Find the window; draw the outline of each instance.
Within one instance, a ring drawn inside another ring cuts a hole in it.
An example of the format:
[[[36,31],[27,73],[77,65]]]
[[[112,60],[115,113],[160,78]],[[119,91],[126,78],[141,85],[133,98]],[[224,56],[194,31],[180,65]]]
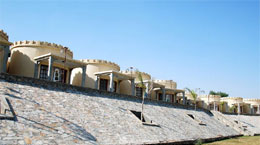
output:
[[[54,82],[57,82],[66,83],[66,77],[67,71],[63,69],[59,68],[55,67],[57,68],[54,68],[53,79]]]
[[[100,90],[102,90],[107,91],[108,85],[108,80],[106,79],[100,79],[100,88],[99,86]]]
[[[47,80],[48,78],[48,66],[46,65],[41,65],[40,68],[40,74],[39,78],[42,79],[43,79]]]
[[[140,87],[136,87],[136,96],[138,97],[142,97],[143,95],[143,89]]]
[[[113,84],[114,92],[118,91],[117,90],[117,82],[115,80]]]
[[[163,96],[162,93],[159,93],[158,96],[158,100],[163,100]]]
[[[60,78],[60,71],[57,67],[54,71],[53,80],[55,82],[59,82]]]

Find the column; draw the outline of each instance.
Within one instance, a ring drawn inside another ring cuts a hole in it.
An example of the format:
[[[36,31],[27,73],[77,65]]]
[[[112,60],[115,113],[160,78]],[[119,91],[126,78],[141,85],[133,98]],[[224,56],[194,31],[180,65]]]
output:
[[[238,112],[236,113],[240,114],[241,112],[240,107],[240,103],[238,103]]]
[[[52,81],[52,70],[53,66],[52,68],[53,63],[53,59],[51,55],[49,58],[48,72],[48,80]]]
[[[82,69],[82,79],[81,86],[84,87],[85,87],[86,73],[86,66],[83,66]]]
[[[133,96],[135,96],[135,80],[133,79],[131,79],[131,91]]]
[[[253,114],[254,114],[253,106],[254,105],[250,104],[250,113]]]
[[[214,108],[213,110],[216,111],[216,102],[214,100],[214,106],[213,104]]]
[[[225,112],[229,112],[228,107],[228,105],[225,101]]]
[[[6,73],[7,66],[8,56],[10,49],[9,51],[9,46],[4,46],[4,52],[3,63],[2,67],[3,66],[2,72],[5,73]]]
[[[34,78],[38,78],[38,76],[39,72],[38,74],[39,66],[38,61],[36,61],[34,67]]]
[[[162,89],[162,93],[163,101],[166,101],[166,98],[165,87],[160,88]]]
[[[96,76],[95,85],[95,89],[99,89],[99,82],[100,78],[97,74]]]
[[[72,84],[71,81],[71,75],[72,69],[69,69],[68,76],[68,84]]]
[[[186,105],[185,92],[183,92],[183,105]]]
[[[258,105],[258,114],[260,114],[260,105]]]
[[[110,83],[109,87],[109,91],[112,92],[114,91],[114,85],[113,87],[114,79],[114,74],[112,72],[110,75],[110,81],[109,85]]]

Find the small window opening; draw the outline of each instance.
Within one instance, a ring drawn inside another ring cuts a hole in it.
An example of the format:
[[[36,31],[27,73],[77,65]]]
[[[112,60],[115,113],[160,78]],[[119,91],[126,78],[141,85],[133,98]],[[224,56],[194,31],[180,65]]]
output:
[[[197,118],[193,117],[195,116],[191,114],[187,114],[188,116],[197,122],[198,122],[199,126],[200,125],[206,126],[206,123],[203,122]]]
[[[143,125],[154,126],[160,127],[161,126],[155,123],[151,120],[149,119],[145,116],[144,115],[143,113],[143,117],[141,121],[141,115],[142,113],[138,111],[130,110],[130,112],[134,114],[142,123]]]
[[[141,112],[130,110],[140,121],[141,119]],[[144,115],[142,121],[142,122],[146,122],[144,118]],[[152,124],[152,121],[151,122]]]
[[[191,114],[186,114],[193,119],[195,119],[193,115]]]

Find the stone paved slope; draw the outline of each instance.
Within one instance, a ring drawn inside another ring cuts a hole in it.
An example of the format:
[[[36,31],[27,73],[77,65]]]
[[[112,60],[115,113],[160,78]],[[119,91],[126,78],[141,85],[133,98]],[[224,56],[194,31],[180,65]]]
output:
[[[160,127],[144,125],[128,110],[132,110],[141,111],[141,100],[133,98],[128,98],[96,95],[90,96],[89,94],[71,90],[63,91],[56,89],[47,89],[39,87],[33,87],[32,84],[11,83],[0,79],[0,95],[5,96],[9,99],[17,117],[17,121],[0,120],[0,144],[65,144],[131,144],[169,142],[205,138],[211,138],[225,136],[237,135],[240,134],[233,129],[222,124],[215,119],[213,115],[202,111],[196,111],[178,108],[168,104],[158,103],[150,101],[146,101],[144,108],[144,115],[154,122],[160,125]],[[194,120],[186,114],[191,114],[196,118]],[[201,120],[204,125],[198,125]]]
[[[236,115],[222,114],[227,118],[229,118],[229,120],[235,123],[240,124],[247,130],[252,134],[250,135],[260,135],[260,116],[254,116],[240,115]]]

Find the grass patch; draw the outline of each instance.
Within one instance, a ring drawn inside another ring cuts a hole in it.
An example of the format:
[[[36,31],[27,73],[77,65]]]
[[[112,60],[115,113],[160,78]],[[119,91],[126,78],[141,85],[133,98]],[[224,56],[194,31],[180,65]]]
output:
[[[224,140],[211,143],[203,144],[206,145],[260,145],[260,136],[244,136],[240,137],[231,139],[228,139]]]

